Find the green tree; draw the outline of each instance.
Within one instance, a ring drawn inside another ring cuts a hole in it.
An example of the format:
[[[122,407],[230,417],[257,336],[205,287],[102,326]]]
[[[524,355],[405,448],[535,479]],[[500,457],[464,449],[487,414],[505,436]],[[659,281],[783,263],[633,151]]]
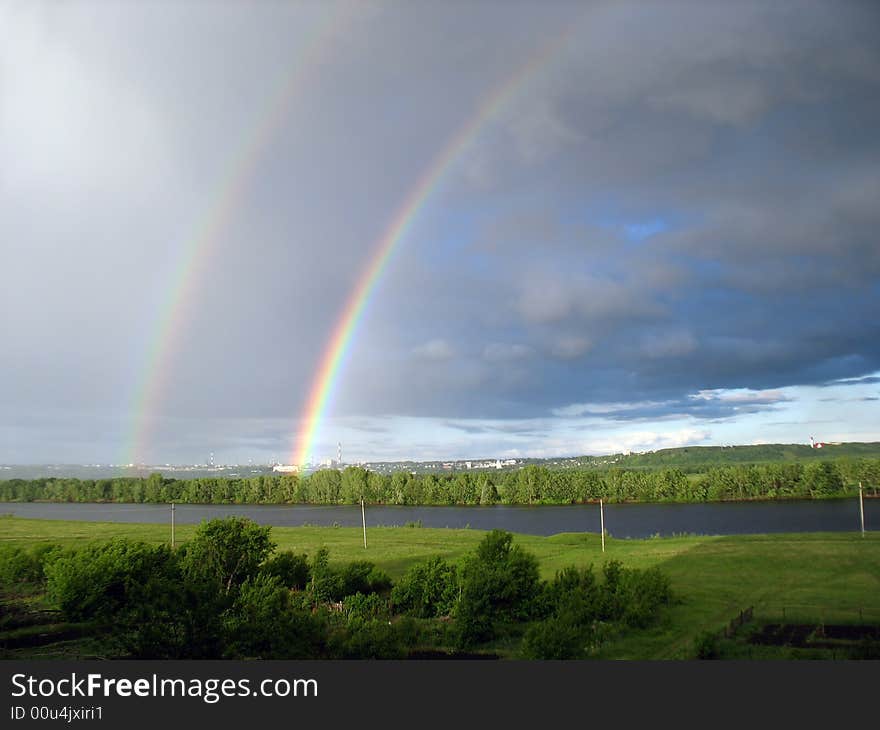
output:
[[[362,498],[368,501],[369,484],[368,481],[368,472],[364,469],[360,467],[349,466],[344,469],[341,475],[341,483],[340,488],[342,501],[348,504],[359,504]]]
[[[262,573],[243,582],[232,607],[224,615],[224,655],[231,658],[302,659],[314,658],[319,655],[325,642],[325,635],[319,622],[307,613],[293,608],[290,599],[290,593],[277,577]]]
[[[500,530],[494,530],[487,534],[478,546],[475,553],[466,559],[462,573],[461,597],[456,616],[459,645],[465,646],[490,639],[507,624],[528,619],[535,613],[540,589],[538,563],[534,556],[524,551],[520,546],[512,544],[513,537],[511,533]]]
[[[439,556],[435,556],[422,563],[413,566],[401,580],[392,588],[391,597],[393,606],[399,610],[421,618],[427,618],[451,615],[454,611],[459,597],[460,586],[457,568],[444,560]]]
[[[275,548],[275,544],[270,538],[271,527],[258,525],[250,519],[238,517],[229,517],[203,522],[198,528],[193,538],[186,546],[183,560],[185,571],[191,576],[200,575],[213,582],[223,591],[228,594],[235,588],[256,575],[260,566]]]
[[[296,554],[292,551],[285,551],[275,555],[262,566],[261,573],[276,577],[280,580],[282,585],[289,589],[301,590],[305,588],[310,578],[310,570],[307,554]]]
[[[807,464],[804,470],[804,483],[812,496],[826,496],[835,494],[843,491],[844,485],[842,477],[836,464],[828,461],[820,461]]]

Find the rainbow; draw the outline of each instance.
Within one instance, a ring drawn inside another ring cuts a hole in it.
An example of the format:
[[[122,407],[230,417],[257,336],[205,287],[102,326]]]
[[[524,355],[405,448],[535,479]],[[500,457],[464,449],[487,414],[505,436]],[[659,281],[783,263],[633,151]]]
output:
[[[445,174],[475,139],[484,125],[490,120],[514,97],[515,93],[559,52],[573,32],[575,24],[571,24],[560,36],[543,45],[496,88],[456,132],[424,172],[398,209],[376,244],[372,255],[350,294],[324,351],[311,386],[290,459],[290,464],[302,466],[307,464],[344,363],[351,348],[355,333],[381,277],[400,242],[404,239],[427,202],[439,186]]]
[[[200,221],[179,254],[148,344],[132,399],[132,431],[124,446],[122,463],[132,463],[142,460],[154,426],[157,408],[169,380],[171,356],[184,330],[186,306],[194,299],[198,281],[202,278],[213,250],[239,209],[267,148],[283,126],[293,102],[313,76],[310,72],[314,69],[341,29],[352,19],[357,2],[339,6],[320,22],[310,41],[302,47],[293,59],[291,69],[282,76],[276,91],[272,94],[256,128],[230,159],[225,173],[211,198],[214,202]]]

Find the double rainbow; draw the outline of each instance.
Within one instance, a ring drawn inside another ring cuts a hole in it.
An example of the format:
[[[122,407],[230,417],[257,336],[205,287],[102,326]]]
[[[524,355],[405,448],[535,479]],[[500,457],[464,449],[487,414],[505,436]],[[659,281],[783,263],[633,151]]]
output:
[[[357,330],[379,281],[399,244],[407,235],[426,203],[441,184],[444,176],[478,136],[481,130],[515,95],[517,91],[539,72],[564,46],[574,29],[573,23],[558,37],[545,44],[510,75],[478,106],[475,112],[457,131],[425,171],[399,208],[376,244],[367,265],[350,294],[324,351],[310,391],[289,463],[301,466],[309,463],[317,436]]]
[[[172,355],[184,330],[186,306],[195,298],[197,287],[216,245],[242,205],[251,182],[266,151],[283,126],[297,97],[308,85],[319,63],[339,33],[355,15],[356,2],[338,6],[319,23],[309,42],[303,45],[294,56],[289,71],[283,75],[253,132],[230,159],[225,173],[211,198],[214,202],[183,246],[175,264],[163,303],[156,319],[133,395],[130,412],[134,414],[131,433],[124,446],[123,463],[133,463],[145,460],[147,446],[150,441],[158,407],[170,377]]]

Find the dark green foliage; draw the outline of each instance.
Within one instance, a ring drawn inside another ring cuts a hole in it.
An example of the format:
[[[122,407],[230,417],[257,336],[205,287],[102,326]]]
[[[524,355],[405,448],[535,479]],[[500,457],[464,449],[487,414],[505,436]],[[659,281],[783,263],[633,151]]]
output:
[[[260,566],[276,546],[269,537],[272,528],[260,526],[246,518],[230,517],[203,522],[197,530],[193,539],[187,544],[183,559],[184,570],[191,577],[199,576],[214,582],[227,593],[256,575]]]
[[[389,612],[387,599],[376,593],[363,594],[359,592],[343,598],[343,612],[349,622],[358,620],[365,621],[380,618],[387,618]]]
[[[29,550],[5,546],[0,549],[0,586],[12,586],[16,584],[31,584],[40,585],[46,582],[45,567],[61,554],[62,550],[58,545],[39,545]]]
[[[672,599],[668,578],[656,569],[640,570],[625,569],[619,561],[611,560],[603,566],[604,583],[597,582],[591,567],[584,569],[569,567],[558,572],[553,580],[545,584],[541,603],[544,620],[531,626],[523,638],[522,653],[527,659],[573,659],[584,658],[610,635],[622,627],[644,628],[656,618],[658,608]]]
[[[619,621],[631,627],[644,627],[652,621],[658,608],[671,600],[671,591],[668,578],[656,568],[641,570],[624,568],[619,561],[611,560],[603,566],[604,583],[602,587],[602,600],[599,618],[611,621]]]
[[[329,602],[344,595],[341,576],[329,566],[329,550],[322,546],[313,557],[310,567],[311,578],[306,591],[307,601],[313,606]]]
[[[595,577],[592,567],[578,568],[571,566],[558,572],[553,580],[545,584],[542,603],[542,609],[545,614],[570,617],[575,623],[583,624],[601,618],[603,611],[603,596]]]
[[[188,583],[184,581],[175,555],[165,546],[156,546],[125,540],[116,540],[63,554],[47,567],[47,592],[51,600],[73,621],[93,621],[102,627],[106,644],[134,657],[149,658],[207,658],[219,656],[220,642],[219,623],[224,604],[202,585]]]
[[[386,592],[391,589],[392,583],[390,577],[369,561],[355,561],[344,566],[339,572],[339,586],[331,597],[337,600],[356,593],[377,593]]]
[[[464,647],[493,638],[504,625],[528,620],[535,614],[540,589],[538,565],[534,556],[512,544],[513,534],[500,530],[492,530],[478,546],[475,554],[466,560],[462,573],[462,592],[456,615],[459,645]]]
[[[285,551],[279,553],[264,563],[261,569],[261,573],[276,577],[280,580],[282,585],[290,589],[301,590],[307,586],[310,578],[310,570],[307,554],[296,554],[292,551]]]
[[[551,660],[556,659],[584,659],[588,654],[589,630],[567,616],[558,617],[554,616],[543,621],[532,625],[526,632],[523,638],[522,651],[524,658],[531,659]]]
[[[233,605],[225,614],[223,625],[225,644],[224,656],[235,658],[251,658],[255,657],[268,659],[299,658],[313,658],[320,655],[324,644],[323,631],[319,621],[306,612],[295,609],[290,600],[290,593],[276,576],[260,574],[241,585]]]
[[[696,658],[702,660],[720,659],[721,655],[721,649],[718,634],[707,631],[702,633],[694,640],[694,650]]]
[[[50,598],[71,620],[77,621],[97,619],[109,620],[118,614],[121,608],[153,598],[154,589],[175,570],[172,553],[167,546],[155,546],[123,539],[116,539],[105,543],[90,545],[81,550],[63,554],[47,566],[47,591]]]
[[[460,589],[458,572],[455,566],[448,563],[438,555],[422,563],[412,567],[408,572],[394,587],[391,594],[391,599],[395,609],[422,618],[445,616],[453,614],[459,597]]]
[[[390,622],[382,619],[355,622],[349,629],[334,636],[331,642],[330,655],[342,659],[400,659],[405,657],[406,651],[402,636]]]

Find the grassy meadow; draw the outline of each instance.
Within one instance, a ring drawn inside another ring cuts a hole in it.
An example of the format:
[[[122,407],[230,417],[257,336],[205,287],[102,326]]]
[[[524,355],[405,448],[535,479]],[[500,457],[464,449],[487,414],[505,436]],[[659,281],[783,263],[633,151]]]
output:
[[[606,539],[606,551],[603,555],[599,534],[569,533],[546,537],[516,534],[515,541],[537,557],[544,579],[568,565],[601,567],[604,560],[615,558],[630,568],[658,567],[670,577],[676,600],[655,626],[617,641],[603,649],[601,657],[620,659],[671,659],[692,657],[694,639],[704,631],[719,631],[742,610],[754,606],[756,618],[770,619],[880,623],[880,535],[836,532],[711,537],[699,536],[643,539]],[[280,549],[312,554],[322,546],[329,548],[331,564],[369,559],[395,579],[403,575],[408,567],[435,554],[456,562],[474,549],[485,533],[481,531],[408,527],[368,528],[366,550],[361,528],[325,527],[274,527],[271,534]],[[30,547],[44,542],[73,546],[120,536],[152,543],[170,542],[170,526],[158,525],[36,520],[0,516],[0,545]],[[197,526],[184,525],[175,528],[178,545],[191,538]]]

